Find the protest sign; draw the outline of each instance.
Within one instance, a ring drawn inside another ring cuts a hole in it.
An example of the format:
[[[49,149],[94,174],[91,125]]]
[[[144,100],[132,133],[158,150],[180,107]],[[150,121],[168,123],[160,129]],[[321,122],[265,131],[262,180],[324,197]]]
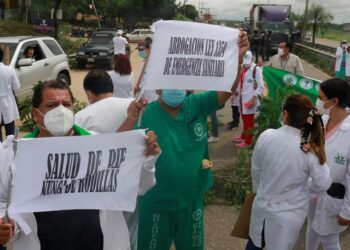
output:
[[[287,86],[291,86],[296,92],[307,95],[315,104],[318,94],[319,85],[321,82],[317,80],[305,77],[300,75],[277,69],[270,67],[264,67],[263,71],[263,75],[266,83],[268,87],[269,96],[273,98],[276,94],[276,90],[279,89],[283,93]]]
[[[98,209],[130,211],[134,210],[139,187],[139,183],[145,148],[145,134],[143,130],[129,132],[87,136],[55,137],[19,140],[15,162],[16,168],[13,172],[13,189],[9,211],[15,215],[20,213],[75,209]]]
[[[155,34],[151,54],[146,67],[144,78],[144,89],[152,90],[157,89],[180,89],[213,90],[231,92],[231,87],[237,75],[239,47],[238,48],[239,30],[221,26],[190,22],[172,21],[159,21],[154,24],[155,30]]]

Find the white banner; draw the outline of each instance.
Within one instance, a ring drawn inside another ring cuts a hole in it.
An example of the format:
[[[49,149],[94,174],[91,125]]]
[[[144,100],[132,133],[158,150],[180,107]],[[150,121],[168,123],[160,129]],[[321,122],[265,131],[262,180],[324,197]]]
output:
[[[130,132],[84,136],[55,137],[19,140],[15,162],[16,168],[13,174],[13,188],[11,202],[9,210],[11,214],[15,215],[20,213],[74,209],[98,209],[111,210],[134,211],[138,190],[142,164],[144,160],[145,140],[145,133],[143,129]]]
[[[145,71],[144,80],[144,89],[179,89],[212,90],[231,92],[231,87],[237,75],[239,47],[238,48],[239,30],[221,26],[190,22],[174,21],[159,21],[154,24],[155,30],[155,34],[150,57]]]

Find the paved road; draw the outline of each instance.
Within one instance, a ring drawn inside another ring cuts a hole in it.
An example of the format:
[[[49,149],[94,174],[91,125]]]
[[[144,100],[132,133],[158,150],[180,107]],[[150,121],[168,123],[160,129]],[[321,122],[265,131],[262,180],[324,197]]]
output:
[[[320,38],[316,38],[315,42],[319,44],[332,47],[336,48],[340,46],[340,41],[331,40],[331,39]]]
[[[229,236],[239,212],[234,208],[228,205],[213,204],[206,207],[205,216],[205,238],[206,250],[237,250],[244,249],[246,241]],[[234,135],[238,135],[239,131],[226,131],[223,125],[220,129],[220,141],[210,145],[211,154],[214,162],[214,166],[218,168],[224,167],[233,162],[235,158],[235,150],[234,145],[230,138]],[[75,97],[82,101],[87,101],[83,88],[83,79],[90,68],[86,70],[72,71],[72,90]],[[304,68],[306,76],[324,81],[329,76],[303,61]],[[137,51],[133,51],[131,55],[131,61],[135,75],[138,76],[143,61],[137,56]],[[221,122],[225,124],[231,120],[231,109],[228,103],[223,110],[218,112]],[[342,249],[350,249],[350,231],[342,239]],[[303,242],[304,235],[302,232],[300,240],[295,249],[300,250],[304,249]]]

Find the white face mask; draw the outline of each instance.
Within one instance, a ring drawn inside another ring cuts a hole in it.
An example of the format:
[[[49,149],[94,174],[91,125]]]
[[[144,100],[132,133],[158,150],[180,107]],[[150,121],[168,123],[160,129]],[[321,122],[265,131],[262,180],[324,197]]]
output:
[[[285,51],[281,48],[278,48],[278,55],[283,56],[284,52]]]
[[[331,100],[325,101],[327,102],[320,100],[322,99],[317,98],[315,106],[316,106],[318,112],[322,115],[328,115],[330,114],[330,110],[336,105],[334,105],[327,109],[325,108],[324,107],[325,104]]]
[[[342,44],[342,46],[345,50],[347,48],[347,44]]]
[[[74,116],[72,111],[62,105],[59,106],[49,111],[44,115],[38,110],[40,114],[44,116],[44,121],[45,129],[55,136],[63,136],[67,134],[72,127],[73,125]]]

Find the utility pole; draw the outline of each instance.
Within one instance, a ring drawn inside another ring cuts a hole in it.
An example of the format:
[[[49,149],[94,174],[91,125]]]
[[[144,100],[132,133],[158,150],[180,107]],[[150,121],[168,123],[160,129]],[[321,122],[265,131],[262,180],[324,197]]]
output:
[[[98,14],[96,8],[94,1],[95,0],[91,0],[93,9],[94,9],[95,14],[97,18],[98,26],[100,30],[101,28],[101,26]]]
[[[308,10],[309,0],[306,0],[305,10],[303,20],[303,26],[302,35],[302,39],[304,39],[306,35],[307,24],[308,14]]]
[[[183,16],[187,16],[184,14],[186,14],[185,10],[186,6],[185,8],[187,0],[184,0],[183,5]]]
[[[206,8],[202,7],[206,4],[203,2],[201,2],[200,5],[199,12],[200,10],[200,15],[203,15],[203,10]]]

